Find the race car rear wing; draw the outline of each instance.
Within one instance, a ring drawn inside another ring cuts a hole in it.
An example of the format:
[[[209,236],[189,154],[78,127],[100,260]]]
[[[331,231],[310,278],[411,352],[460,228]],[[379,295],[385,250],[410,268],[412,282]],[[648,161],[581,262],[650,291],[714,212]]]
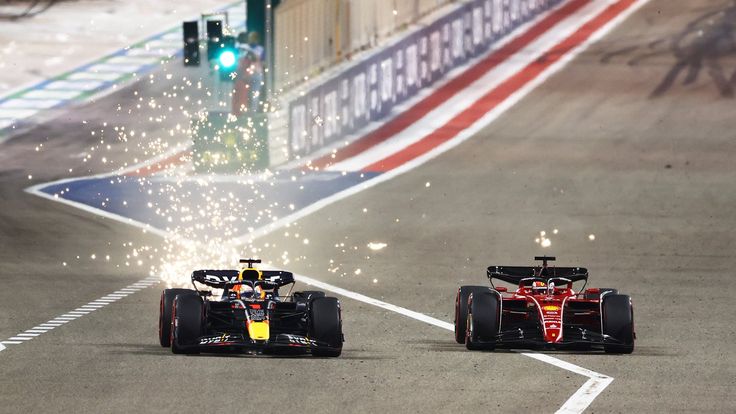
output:
[[[526,284],[531,284],[533,280],[542,280],[547,282],[551,279],[560,278],[565,279],[571,283],[583,280],[587,282],[588,276],[588,272],[586,268],[576,267],[556,267],[512,266],[489,266],[487,269],[487,276],[493,285],[492,279],[495,279],[516,285],[518,285],[523,282]]]
[[[295,282],[293,274],[291,272],[275,270],[261,270],[260,274],[256,271],[252,271],[246,270],[243,275],[243,281],[238,280],[240,273],[238,270],[196,270],[191,275],[192,282],[198,282],[214,288],[226,289],[241,284],[251,284],[260,281],[266,284],[270,284],[276,287],[281,287]]]

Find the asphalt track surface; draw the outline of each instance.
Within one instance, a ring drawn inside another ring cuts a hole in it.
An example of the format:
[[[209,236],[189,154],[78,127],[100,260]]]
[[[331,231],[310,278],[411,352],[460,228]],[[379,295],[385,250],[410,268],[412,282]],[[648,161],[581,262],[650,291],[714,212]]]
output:
[[[709,12],[726,9],[731,3],[652,1],[556,74],[474,138],[414,170],[327,207],[299,221],[292,231],[309,236],[309,245],[277,233],[258,240],[263,258],[279,257],[284,249],[306,257],[289,265],[292,271],[451,322],[455,288],[461,284],[483,284],[487,264],[527,264],[535,253],[556,254],[562,264],[587,265],[594,285],[617,288],[634,296],[638,342],[633,356],[561,353],[556,357],[616,378],[588,409],[593,412],[736,412],[736,333],[731,303],[734,294],[736,191],[734,104],[719,78],[718,67],[730,78],[735,57],[722,46],[695,45],[709,52],[698,70],[695,52],[683,58],[668,45],[693,22]],[[0,411],[108,412],[236,410],[331,412],[422,412],[555,411],[581,384],[584,378],[514,353],[469,353],[454,342],[450,332],[345,297],[343,301],[346,344],[341,359],[175,356],[155,342],[160,289],[153,286],[19,346],[0,351]],[[78,155],[99,140],[89,133],[104,122],[144,129],[154,136],[181,121],[170,117],[154,128],[136,112],[116,111],[117,104],[131,106],[137,92],[152,96],[171,85],[163,82],[136,84],[88,105],[61,113],[58,118],[3,144],[0,153],[0,220],[2,300],[0,330],[6,338],[148,276],[145,268],[122,266],[129,244],[156,246],[162,241],[137,229],[24,193],[26,186],[91,171],[97,172],[141,154],[134,145],[114,144],[105,165],[97,157],[83,164]],[[543,249],[533,241],[540,230],[553,231],[550,247]],[[376,252],[365,248],[368,242],[386,242],[387,248]],[[110,254],[112,260],[90,259],[89,253]],[[332,260],[349,274],[331,273]],[[692,82],[684,82],[689,71],[698,71]],[[680,71],[678,61],[689,60]]]

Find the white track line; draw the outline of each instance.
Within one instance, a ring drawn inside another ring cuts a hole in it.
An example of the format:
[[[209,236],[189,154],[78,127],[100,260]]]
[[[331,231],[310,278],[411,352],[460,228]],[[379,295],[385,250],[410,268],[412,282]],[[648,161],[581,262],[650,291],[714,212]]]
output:
[[[60,99],[62,100],[67,99],[71,99],[82,93],[76,91],[46,90],[40,89],[31,91],[23,95],[25,99]]]
[[[132,166],[122,168],[108,173],[104,173],[83,177],[75,177],[63,179],[51,182],[38,184],[25,189],[25,192],[47,199],[74,207],[92,214],[133,226],[164,238],[169,238],[174,240],[179,238],[163,230],[158,229],[146,223],[140,222],[127,217],[95,208],[83,203],[65,199],[57,196],[45,193],[40,189],[52,185],[58,185],[79,180],[80,179],[103,178],[137,172],[156,164],[183,152],[191,148],[191,144],[187,145],[178,145],[174,148],[153,158]],[[127,287],[127,289],[141,289],[150,286],[141,281]]]
[[[545,354],[535,353],[522,353],[523,355],[557,366],[561,368],[589,378],[588,381],[573,394],[556,413],[579,413],[585,410],[592,402],[614,379],[613,378],[553,357]]]
[[[586,382],[558,409],[557,413],[581,413],[590,405],[597,395],[605,389],[615,378],[610,377],[545,354],[529,352],[522,352],[520,354],[588,378]],[[417,312],[351,291],[302,275],[294,275],[295,279],[303,283],[324,290],[393,312],[433,325],[440,328],[454,332],[454,325],[421,313]]]

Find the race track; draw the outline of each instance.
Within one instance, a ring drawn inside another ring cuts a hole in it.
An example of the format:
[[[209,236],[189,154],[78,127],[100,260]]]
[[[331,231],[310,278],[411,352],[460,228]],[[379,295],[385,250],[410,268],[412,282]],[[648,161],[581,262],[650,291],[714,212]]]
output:
[[[469,140],[412,170],[322,208],[282,230],[261,237],[253,243],[260,256],[276,263],[289,251],[288,270],[450,323],[458,285],[485,283],[486,265],[528,264],[536,253],[557,255],[559,265],[586,265],[594,286],[616,287],[634,298],[637,340],[633,355],[557,352],[553,356],[615,379],[590,405],[588,412],[736,412],[736,332],[731,302],[736,292],[736,196],[734,75],[736,51],[723,46],[736,36],[728,30],[697,36],[702,21],[734,13],[732,2],[652,0]],[[344,356],[334,359],[174,355],[156,342],[160,284],[156,284],[22,344],[0,350],[0,412],[190,412],[242,410],[268,412],[554,412],[585,382],[586,378],[514,352],[468,353],[445,329],[342,296],[345,338]],[[143,80],[81,107],[68,109],[49,121],[0,145],[0,257],[3,286],[0,331],[5,339],[145,278],[167,247],[158,235],[24,192],[27,187],[64,178],[102,172],[146,159],[140,131],[158,137],[186,119],[176,112],[160,122],[149,122],[145,108],[135,109],[138,96],[161,96],[181,79],[183,69],[174,64],[161,69],[174,74],[172,81],[158,72],[156,84]],[[82,155],[99,142],[98,132],[106,122],[140,132],[125,142],[109,139],[110,149],[82,164]],[[128,257],[137,246],[147,246],[141,266]],[[543,249],[535,240],[544,230],[552,245]],[[381,251],[367,248],[371,242],[387,244]],[[160,100],[176,104],[176,96]]]

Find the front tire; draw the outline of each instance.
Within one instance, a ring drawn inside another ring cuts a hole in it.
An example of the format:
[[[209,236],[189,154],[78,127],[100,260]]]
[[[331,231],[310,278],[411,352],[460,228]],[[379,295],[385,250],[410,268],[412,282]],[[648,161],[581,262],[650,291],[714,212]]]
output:
[[[499,329],[500,321],[499,311],[500,307],[499,296],[494,292],[486,292],[473,293],[469,299],[466,335],[465,340],[466,348],[470,350],[477,350],[481,349],[490,350],[494,350],[496,337]]]
[[[175,289],[166,289],[162,291],[160,302],[159,325],[159,340],[161,346],[167,348],[171,346],[171,337],[172,315],[174,300],[177,295],[182,294],[196,294],[194,290],[177,288]]]
[[[470,295],[476,292],[486,292],[490,291],[490,288],[483,286],[462,286],[457,290],[455,305],[455,318],[454,322],[455,328],[454,330],[456,342],[461,344],[465,343],[466,332],[467,328],[468,302]]]
[[[319,297],[312,300],[310,306],[310,322],[309,337],[322,343],[326,343],[328,347],[313,348],[311,353],[315,356],[324,357],[338,357],[341,353],[343,342],[342,326],[340,305],[338,299],[333,297]]]
[[[203,304],[202,300],[199,296],[187,294],[180,294],[175,297],[173,311],[173,323],[171,347],[174,354],[195,354],[199,352],[198,347],[198,342],[201,335],[203,322]]]
[[[633,352],[635,339],[634,326],[633,307],[629,296],[621,294],[608,294],[603,297],[602,310],[603,333],[613,338],[619,342],[615,343],[608,343],[604,344],[604,350],[606,353],[629,354]]]

